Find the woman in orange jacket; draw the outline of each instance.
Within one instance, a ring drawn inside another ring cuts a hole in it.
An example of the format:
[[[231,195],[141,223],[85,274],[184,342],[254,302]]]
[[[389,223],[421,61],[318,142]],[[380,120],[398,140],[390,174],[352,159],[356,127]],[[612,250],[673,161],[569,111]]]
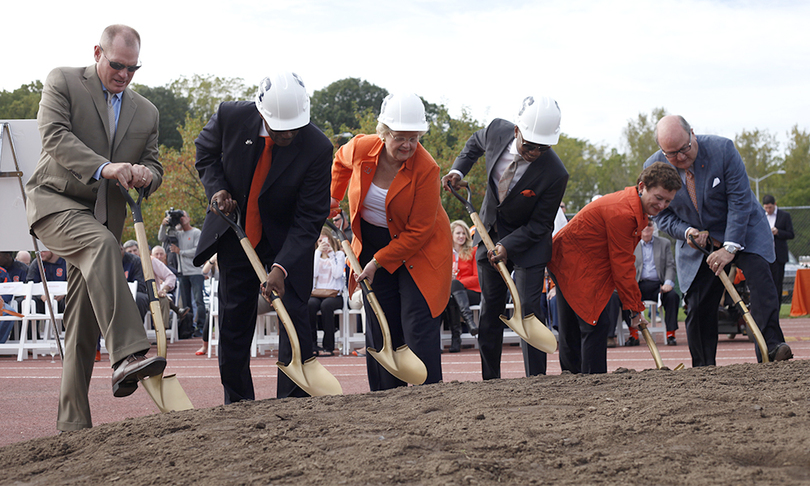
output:
[[[440,195],[440,168],[418,141],[428,128],[421,99],[413,94],[403,95],[389,95],[383,102],[376,135],[358,135],[337,151],[332,168],[332,205],[335,209],[348,190],[349,205],[353,238],[352,247],[364,269],[351,284],[368,277],[384,312],[390,328],[394,349],[405,344],[425,363],[428,374],[425,383],[436,383],[442,380],[441,357],[440,317],[448,302],[452,275],[452,247],[449,219],[441,204]],[[374,391],[407,385],[391,375],[371,357],[366,355],[370,389]],[[381,331],[372,310],[367,305],[365,314],[369,317],[366,335],[366,346],[379,349],[382,345]]]
[[[625,309],[631,311],[631,324],[635,327],[643,317],[641,313],[644,309],[638,285],[635,279],[634,250],[640,240],[641,231],[647,226],[648,216],[654,216],[667,207],[682,184],[680,176],[671,165],[663,163],[655,163],[642,171],[635,186],[602,197],[585,206],[575,217],[553,237],[552,258],[547,267],[557,285],[557,301],[559,324],[559,344],[561,368],[575,373],[607,373],[606,355],[608,319],[599,319],[615,288]]]

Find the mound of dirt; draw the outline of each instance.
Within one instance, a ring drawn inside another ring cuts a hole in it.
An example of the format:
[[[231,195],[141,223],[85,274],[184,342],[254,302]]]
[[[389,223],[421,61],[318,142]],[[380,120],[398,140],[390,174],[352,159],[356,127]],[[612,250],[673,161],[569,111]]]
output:
[[[515,484],[653,484],[668,485],[766,484],[795,485],[810,483],[810,360],[760,364],[746,364],[671,371],[621,369],[608,375],[563,375],[480,382],[455,382],[355,395],[301,399],[267,400],[130,419],[85,430],[13,444],[0,449],[0,484],[166,484],[189,485],[258,484]]]

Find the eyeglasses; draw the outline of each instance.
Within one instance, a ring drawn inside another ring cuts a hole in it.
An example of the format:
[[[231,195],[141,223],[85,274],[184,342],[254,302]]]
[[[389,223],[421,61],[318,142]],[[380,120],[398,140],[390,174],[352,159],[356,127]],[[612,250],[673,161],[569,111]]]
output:
[[[403,143],[407,142],[411,144],[415,144],[419,142],[419,137],[412,137],[408,138],[401,136],[395,136],[392,134],[391,136],[394,142],[397,143]]]
[[[527,152],[537,152],[542,153],[547,151],[552,147],[549,145],[542,145],[526,142],[524,141],[522,144],[522,149]]]
[[[140,69],[141,65],[128,66],[124,64],[117,62],[112,61],[104,54],[103,50],[104,49],[100,47],[102,54],[108,62],[110,66],[113,70],[118,71],[125,69],[129,72],[133,73],[139,69]]]
[[[677,151],[671,152],[664,152],[662,148],[663,155],[668,159],[675,159],[680,153],[685,155],[690,151],[691,147],[691,131],[689,135],[689,140],[688,144],[684,147]]]

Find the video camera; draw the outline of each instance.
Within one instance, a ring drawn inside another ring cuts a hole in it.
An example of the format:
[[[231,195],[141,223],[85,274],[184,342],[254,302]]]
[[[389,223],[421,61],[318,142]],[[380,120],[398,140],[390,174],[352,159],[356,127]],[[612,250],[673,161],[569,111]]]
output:
[[[169,219],[169,226],[173,228],[179,224],[180,224],[180,219],[185,215],[182,209],[170,208],[166,210],[166,215]]]

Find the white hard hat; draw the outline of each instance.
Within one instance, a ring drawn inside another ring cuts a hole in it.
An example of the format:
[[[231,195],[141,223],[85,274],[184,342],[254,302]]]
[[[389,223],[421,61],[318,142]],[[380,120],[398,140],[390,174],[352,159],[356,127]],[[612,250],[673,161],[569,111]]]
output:
[[[256,107],[272,131],[284,131],[298,129],[308,124],[310,120],[310,100],[303,81],[297,74],[290,72],[280,72],[263,79],[259,86],[255,100]]]
[[[522,106],[517,119],[517,125],[521,132],[523,139],[527,142],[546,145],[554,145],[558,143],[560,132],[561,111],[556,101],[550,97],[542,97],[536,98],[529,96],[524,99]]]
[[[391,131],[428,131],[428,124],[426,120],[424,104],[420,98],[415,94],[411,93],[405,94],[389,94],[383,101],[378,121],[384,123]]]

